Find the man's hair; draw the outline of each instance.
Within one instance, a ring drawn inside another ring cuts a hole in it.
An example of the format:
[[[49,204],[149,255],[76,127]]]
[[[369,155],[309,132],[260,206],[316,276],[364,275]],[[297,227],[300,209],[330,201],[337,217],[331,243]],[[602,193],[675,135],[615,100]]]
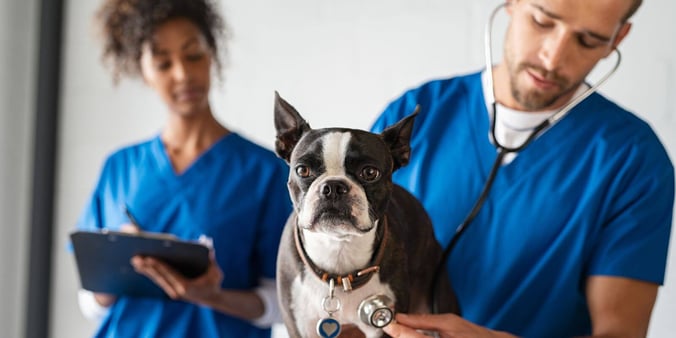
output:
[[[105,0],[95,17],[103,39],[103,50],[102,59],[104,63],[112,68],[113,78],[116,83],[122,75],[135,76],[140,76],[140,60],[143,45],[151,39],[156,28],[171,19],[184,18],[196,25],[204,37],[212,52],[218,68],[222,67],[219,58],[219,45],[223,43],[225,32],[225,24],[211,0]]]
[[[636,12],[641,5],[642,4],[642,0],[633,0],[631,6],[625,15],[622,20],[622,22],[627,22]]]

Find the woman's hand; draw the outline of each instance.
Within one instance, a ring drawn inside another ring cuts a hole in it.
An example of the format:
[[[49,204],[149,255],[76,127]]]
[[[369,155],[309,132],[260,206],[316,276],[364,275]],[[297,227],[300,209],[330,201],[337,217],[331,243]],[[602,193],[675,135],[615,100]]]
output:
[[[440,337],[449,338],[499,338],[516,337],[507,333],[494,331],[488,329],[472,323],[454,314],[445,314],[433,315],[429,314],[417,315],[397,314],[396,320],[384,328],[385,332],[394,338],[423,338],[431,336],[424,332],[438,332]]]
[[[138,226],[137,226],[133,224],[127,223],[121,225],[119,231],[125,233],[133,234],[137,234],[141,232],[141,231]]]
[[[117,296],[111,294],[103,293],[93,293],[93,296],[96,302],[101,306],[105,307],[109,307],[114,303],[116,302],[117,298]]]
[[[223,274],[215,259],[215,254],[211,250],[209,265],[206,272],[200,276],[191,279],[186,277],[161,260],[151,257],[134,256],[130,261],[135,271],[148,277],[163,290],[172,299],[185,301],[208,307],[220,312],[246,320],[255,320],[264,314],[265,308],[263,301],[253,290],[239,290],[221,289]]]
[[[220,286],[223,278],[223,273],[216,263],[213,252],[211,252],[209,265],[206,272],[200,276],[192,279],[187,278],[167,264],[157,259],[150,257],[134,256],[130,262],[137,272],[146,276],[163,289],[171,299],[178,300],[183,300],[194,303],[203,304],[207,304],[219,294],[221,290]]]

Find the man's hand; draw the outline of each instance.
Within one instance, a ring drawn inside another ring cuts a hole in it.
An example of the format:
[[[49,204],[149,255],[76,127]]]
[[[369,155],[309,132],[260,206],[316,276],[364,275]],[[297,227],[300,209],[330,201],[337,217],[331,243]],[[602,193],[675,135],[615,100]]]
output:
[[[397,314],[396,320],[384,328],[384,332],[395,338],[425,338],[431,335],[426,333],[438,332],[440,337],[449,338],[462,338],[466,337],[479,338],[499,338],[516,337],[507,333],[490,330],[472,323],[454,314],[443,314],[435,315],[427,314],[417,315]]]

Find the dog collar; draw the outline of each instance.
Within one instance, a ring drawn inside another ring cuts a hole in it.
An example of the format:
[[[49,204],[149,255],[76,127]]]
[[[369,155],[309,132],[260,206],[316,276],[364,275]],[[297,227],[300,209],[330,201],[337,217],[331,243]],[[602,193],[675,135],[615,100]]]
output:
[[[345,275],[332,274],[319,268],[310,258],[306,252],[302,242],[301,234],[298,230],[298,225],[294,226],[294,235],[297,251],[302,260],[318,278],[327,283],[332,280],[338,285],[342,286],[344,291],[347,292],[365,285],[380,268],[380,263],[384,254],[384,248],[386,243],[388,226],[386,217],[383,217],[382,225],[383,229],[382,239],[379,243],[369,265],[362,269],[354,271]]]

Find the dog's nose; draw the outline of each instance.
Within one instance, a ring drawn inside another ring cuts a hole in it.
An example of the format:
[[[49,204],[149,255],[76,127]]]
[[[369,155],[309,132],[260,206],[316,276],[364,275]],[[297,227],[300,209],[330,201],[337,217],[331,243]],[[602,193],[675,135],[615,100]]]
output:
[[[337,180],[333,180],[329,181],[323,183],[320,187],[320,191],[322,196],[327,199],[336,199],[349,192],[349,186],[342,181]]]

